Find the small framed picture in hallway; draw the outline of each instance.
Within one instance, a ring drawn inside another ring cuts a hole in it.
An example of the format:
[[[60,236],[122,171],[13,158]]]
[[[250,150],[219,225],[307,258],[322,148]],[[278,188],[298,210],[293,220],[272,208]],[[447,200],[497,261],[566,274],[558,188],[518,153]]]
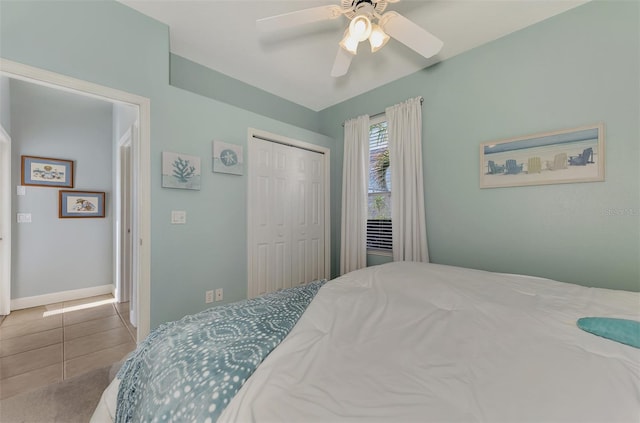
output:
[[[84,191],[59,190],[59,218],[105,218],[105,192]]]
[[[29,156],[21,156],[22,169],[21,174],[21,184],[24,185],[65,188],[73,188],[74,184],[73,180],[74,162],[70,160]]]

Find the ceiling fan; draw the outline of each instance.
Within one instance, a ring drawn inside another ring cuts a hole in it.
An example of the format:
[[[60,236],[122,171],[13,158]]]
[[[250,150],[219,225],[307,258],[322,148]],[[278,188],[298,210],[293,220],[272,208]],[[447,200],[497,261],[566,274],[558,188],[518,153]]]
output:
[[[265,31],[275,30],[337,18],[344,15],[351,21],[344,34],[344,38],[340,41],[338,50],[331,73],[332,77],[338,77],[346,74],[360,42],[369,40],[372,52],[376,52],[384,46],[391,37],[407,46],[426,58],[430,58],[439,52],[443,45],[442,41],[410,20],[394,11],[388,11],[384,13],[388,3],[394,3],[400,0],[341,0],[341,6],[333,5],[328,5],[311,8],[260,19],[256,22],[258,29]]]

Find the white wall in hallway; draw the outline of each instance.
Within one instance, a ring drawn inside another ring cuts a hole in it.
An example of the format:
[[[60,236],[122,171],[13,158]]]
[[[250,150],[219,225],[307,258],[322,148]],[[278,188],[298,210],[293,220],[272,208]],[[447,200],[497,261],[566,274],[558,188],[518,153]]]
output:
[[[106,218],[58,219],[58,188],[26,186],[26,195],[18,196],[13,192],[13,213],[31,213],[33,223],[13,223],[12,278],[11,297],[14,299],[113,284],[112,197],[112,107],[110,103],[12,79],[10,106],[11,110],[12,166],[13,187],[20,184],[21,154],[73,160],[75,164],[75,190],[106,191]]]

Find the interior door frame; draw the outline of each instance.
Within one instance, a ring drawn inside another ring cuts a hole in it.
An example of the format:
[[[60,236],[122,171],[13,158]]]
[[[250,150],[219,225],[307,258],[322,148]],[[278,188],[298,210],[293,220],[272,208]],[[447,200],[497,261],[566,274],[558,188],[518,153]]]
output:
[[[325,147],[305,142],[253,128],[248,128],[248,152],[247,157],[251,157],[255,138],[288,146],[316,152],[324,155],[324,182],[325,186],[324,199],[324,215],[325,257],[325,275],[329,278],[331,274],[331,241],[330,237],[331,231],[330,195],[331,191],[330,178],[330,149]],[[260,212],[256,207],[252,207],[253,177],[252,161],[249,159],[247,169],[248,183],[247,190],[247,295],[250,298],[253,291],[251,283],[255,278],[253,271],[254,258],[251,246],[255,240],[253,231],[254,213]]]
[[[134,233],[133,262],[135,270],[134,277],[137,282],[137,305],[138,315],[137,338],[139,342],[147,336],[150,330],[150,176],[150,100],[144,97],[59,74],[12,61],[0,58],[0,74],[13,78],[100,99],[113,103],[123,103],[131,105],[137,108],[139,117],[138,136],[133,138],[133,189],[134,195],[133,202],[134,218],[136,222]],[[0,294],[0,301],[10,301],[10,283],[7,291],[3,285]]]
[[[125,132],[118,142],[116,156],[116,182],[114,192],[114,199],[116,195],[119,201],[115,202],[115,209],[114,214],[117,220],[116,231],[116,238],[114,255],[117,259],[117,264],[114,270],[116,273],[116,299],[120,302],[129,302],[131,299],[131,284],[132,276],[130,258],[132,249],[131,234],[131,214],[130,199],[132,194],[131,185],[131,161],[132,133],[134,129],[132,124]]]
[[[0,165],[0,199],[1,203],[0,216],[0,309],[0,315],[8,315],[10,311],[11,269],[11,229],[12,202],[11,179],[11,140],[9,135],[4,128],[0,124],[0,154],[1,158]]]

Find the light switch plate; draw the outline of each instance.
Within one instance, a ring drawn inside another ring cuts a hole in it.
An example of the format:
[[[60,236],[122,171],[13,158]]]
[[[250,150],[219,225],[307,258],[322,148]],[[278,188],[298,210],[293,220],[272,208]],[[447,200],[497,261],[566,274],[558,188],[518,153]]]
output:
[[[171,223],[174,224],[186,224],[186,211],[174,210],[171,213]]]
[[[16,188],[16,195],[18,196],[22,196],[26,195],[26,187],[21,185],[18,185]]]
[[[32,221],[31,217],[31,213],[17,213],[17,223],[31,223]]]

